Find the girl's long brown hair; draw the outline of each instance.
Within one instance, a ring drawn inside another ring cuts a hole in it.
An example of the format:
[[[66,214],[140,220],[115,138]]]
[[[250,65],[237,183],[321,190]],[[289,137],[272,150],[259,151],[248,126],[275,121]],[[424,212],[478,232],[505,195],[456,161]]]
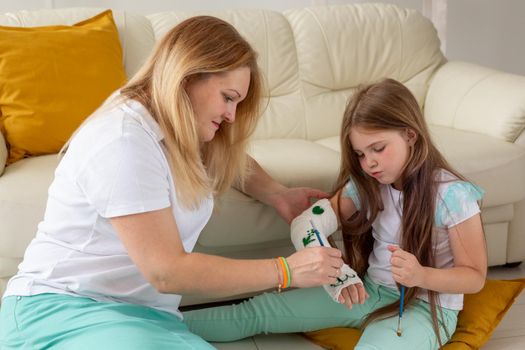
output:
[[[341,166],[335,189],[340,195],[344,186],[351,178],[355,183],[360,203],[360,209],[350,218],[343,217],[340,212],[345,253],[349,264],[363,277],[368,267],[368,259],[373,247],[372,224],[383,207],[379,184],[376,180],[365,174],[361,167],[359,160],[352,147],[349,136],[352,128],[358,127],[370,130],[396,130],[402,132],[409,130],[415,131],[416,139],[402,175],[403,208],[400,247],[414,255],[422,266],[435,266],[435,256],[432,243],[437,190],[439,183],[436,178],[437,172],[443,168],[461,179],[465,179],[452,168],[433,144],[419,106],[411,92],[402,84],[392,79],[385,79],[377,83],[360,87],[351,99],[345,110],[341,130]],[[364,323],[363,327],[375,320],[381,319],[397,314],[399,301],[379,309],[369,315]],[[437,292],[428,291],[434,329],[441,348],[442,344],[438,324]],[[419,288],[408,288],[405,294],[405,306],[414,300]]]

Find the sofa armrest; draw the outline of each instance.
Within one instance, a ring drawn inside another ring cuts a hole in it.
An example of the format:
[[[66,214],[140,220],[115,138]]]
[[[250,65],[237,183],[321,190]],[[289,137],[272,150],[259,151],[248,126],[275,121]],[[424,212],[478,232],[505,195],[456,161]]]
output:
[[[450,61],[439,68],[432,79],[427,93],[424,110],[425,117],[428,123],[489,135],[510,142],[515,142],[525,129],[525,76],[509,74],[470,63]]]
[[[0,133],[0,176],[2,175],[4,170],[7,158],[8,153],[6,144],[5,139],[1,131]]]

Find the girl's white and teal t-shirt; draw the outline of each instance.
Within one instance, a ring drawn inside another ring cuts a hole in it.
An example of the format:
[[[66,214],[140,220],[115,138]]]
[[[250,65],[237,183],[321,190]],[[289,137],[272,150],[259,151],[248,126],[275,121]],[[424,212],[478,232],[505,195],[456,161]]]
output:
[[[437,179],[440,183],[437,193],[433,242],[436,257],[436,268],[449,268],[454,266],[453,256],[448,235],[448,229],[459,224],[480,212],[478,201],[482,198],[484,191],[480,188],[470,183],[458,179],[448,171],[442,170],[437,174]],[[377,217],[371,226],[374,239],[373,250],[369,258],[369,267],[367,271],[368,276],[376,283],[392,288],[398,289],[392,276],[390,260],[391,252],[387,249],[387,245],[400,245],[401,215],[403,211],[403,193],[397,190],[390,185],[380,185],[381,196],[384,206],[384,210],[379,212]],[[463,306],[463,294],[455,294],[439,293],[441,306],[447,308],[455,310],[461,310]],[[343,195],[351,199],[359,210],[360,202],[354,182],[350,180],[346,185]],[[417,297],[424,300],[428,301],[427,291],[421,291]]]

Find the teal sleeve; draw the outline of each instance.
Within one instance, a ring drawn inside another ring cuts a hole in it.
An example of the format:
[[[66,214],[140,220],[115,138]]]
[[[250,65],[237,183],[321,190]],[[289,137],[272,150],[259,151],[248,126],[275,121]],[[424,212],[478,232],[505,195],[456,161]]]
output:
[[[357,210],[359,210],[361,206],[357,189],[352,179],[351,178],[345,186],[343,192],[343,196],[351,199],[353,202]]]
[[[480,212],[478,201],[484,196],[484,191],[479,187],[468,182],[460,181],[456,181],[447,186],[438,200],[436,208],[436,226],[449,228],[458,224],[466,220]]]

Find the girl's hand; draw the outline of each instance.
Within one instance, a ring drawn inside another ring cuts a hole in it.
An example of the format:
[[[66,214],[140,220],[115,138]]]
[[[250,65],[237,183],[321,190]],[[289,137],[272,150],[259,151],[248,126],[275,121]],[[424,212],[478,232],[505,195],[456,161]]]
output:
[[[363,304],[369,297],[369,296],[364,287],[362,283],[358,283],[349,286],[343,289],[342,290],[338,300],[342,305],[343,303],[350,309],[352,309],[353,304]]]
[[[397,246],[389,244],[388,249],[392,254],[390,261],[392,265],[392,272],[394,280],[398,283],[408,287],[422,286],[424,279],[424,267],[420,265],[420,264],[416,257],[412,254],[403,250]]]
[[[343,265],[342,255],[341,251],[335,248],[327,247],[313,247],[303,249],[293,254],[286,259],[290,270],[291,278],[291,286],[303,288],[320,286],[324,284],[333,284],[337,282],[336,277],[340,275],[340,270]]]

